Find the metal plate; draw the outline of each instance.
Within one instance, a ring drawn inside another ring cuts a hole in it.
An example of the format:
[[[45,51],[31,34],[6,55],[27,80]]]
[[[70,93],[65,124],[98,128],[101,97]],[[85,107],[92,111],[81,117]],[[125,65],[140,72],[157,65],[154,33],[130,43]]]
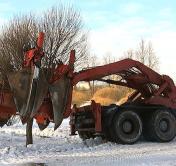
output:
[[[10,86],[14,96],[14,99],[17,110],[21,116],[21,117],[25,116],[27,109],[29,101],[30,96],[31,96],[33,80],[33,74],[32,70],[28,69],[23,69],[23,70],[11,73],[7,75]]]
[[[34,79],[34,74],[33,70],[29,69],[23,69],[23,70],[11,73],[8,76],[9,83],[12,91],[14,95],[14,99],[16,106],[17,110],[19,113],[21,117],[22,121],[22,123],[26,123],[29,118],[34,116],[41,105],[47,93],[48,89],[48,84],[45,78],[45,77],[44,73],[42,69],[39,70],[39,74],[37,78]]]
[[[59,127],[63,120],[63,114],[66,110],[66,108],[68,100],[70,85],[70,79],[66,77],[63,76],[63,77],[56,81],[51,85],[49,86],[49,90],[50,92],[52,104],[53,105],[54,121],[55,125],[54,130],[55,130]]]

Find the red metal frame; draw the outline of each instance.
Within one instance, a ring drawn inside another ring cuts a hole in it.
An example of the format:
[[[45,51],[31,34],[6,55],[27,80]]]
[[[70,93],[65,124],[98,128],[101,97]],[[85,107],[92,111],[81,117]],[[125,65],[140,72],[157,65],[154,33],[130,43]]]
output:
[[[0,112],[0,119],[9,119],[11,116],[16,114],[16,112],[15,105],[13,101],[13,97],[12,93],[11,93],[6,90],[4,91],[2,91],[1,94],[0,99],[1,97]]]
[[[37,123],[40,124],[45,124],[46,120],[53,121],[53,117],[54,119],[53,114],[52,107],[52,103],[51,101],[47,99],[47,100],[43,102],[38,111],[37,115],[33,117],[35,118]]]
[[[95,119],[95,131],[97,132],[101,132],[102,130],[101,114],[101,106],[98,102],[97,104],[93,99],[91,105],[93,114]]]
[[[91,102],[91,105],[78,108],[76,105],[74,105],[72,110],[70,114],[70,125],[71,135],[75,135],[76,130],[75,129],[75,114],[78,112],[80,112],[88,110],[92,112],[94,118],[95,124],[95,131],[96,133],[100,133],[102,130],[101,112],[101,106],[98,102],[97,104],[93,99]]]
[[[44,41],[44,34],[43,32],[39,32],[38,38],[37,40],[37,44],[36,48],[31,49],[25,52],[24,59],[24,61],[23,66],[26,67],[33,67],[35,62],[40,61],[43,56],[44,56],[44,52],[42,50],[43,45]]]

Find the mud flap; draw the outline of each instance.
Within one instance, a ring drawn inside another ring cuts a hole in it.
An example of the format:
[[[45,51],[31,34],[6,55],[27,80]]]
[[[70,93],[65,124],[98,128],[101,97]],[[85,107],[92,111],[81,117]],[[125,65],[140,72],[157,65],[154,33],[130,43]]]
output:
[[[23,70],[15,72],[12,73],[8,75],[8,80],[12,91],[14,95],[14,100],[17,110],[19,113],[21,117],[22,121],[22,123],[26,123],[29,118],[34,116],[42,103],[45,96],[48,90],[48,84],[46,80],[42,69],[39,70],[38,78],[35,78],[34,80],[34,72],[30,69],[23,69]]]
[[[65,76],[56,81],[51,85],[49,86],[49,90],[51,97],[51,99],[53,107],[54,121],[55,125],[54,130],[56,130],[61,124],[63,120],[63,114],[66,110],[68,99],[70,91],[70,79]]]

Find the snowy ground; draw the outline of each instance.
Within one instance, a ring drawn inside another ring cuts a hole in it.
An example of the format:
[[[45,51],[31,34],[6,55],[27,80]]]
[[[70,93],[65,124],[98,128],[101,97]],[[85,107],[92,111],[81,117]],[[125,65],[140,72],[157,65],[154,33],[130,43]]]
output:
[[[4,165],[35,166],[65,166],[69,165],[76,166],[95,166],[105,166],[109,165],[113,166],[122,165],[138,165],[142,166],[153,165],[159,166],[172,165],[176,165],[176,140],[169,143],[158,143],[140,142],[134,145],[121,145],[113,143],[108,142],[104,142],[99,138],[87,140],[83,143],[78,136],[70,137],[69,134],[68,119],[63,124],[58,130],[54,132],[52,126],[42,132],[39,131],[37,127],[34,127],[34,144],[27,147],[25,147],[25,126],[17,125],[10,127],[3,127],[0,131],[0,166]]]

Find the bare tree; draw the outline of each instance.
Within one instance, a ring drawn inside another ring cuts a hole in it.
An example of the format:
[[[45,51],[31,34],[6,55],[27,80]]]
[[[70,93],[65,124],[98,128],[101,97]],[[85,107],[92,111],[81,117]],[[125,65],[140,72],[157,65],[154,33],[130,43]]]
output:
[[[27,123],[26,128],[26,148],[27,146],[27,145],[32,144],[33,144],[33,140],[32,131],[33,122],[33,118],[30,118]]]
[[[135,59],[135,55],[133,49],[131,49],[127,50],[124,54],[124,57],[122,57],[123,60],[125,56],[125,58]]]
[[[151,42],[145,42],[145,40],[141,39],[141,41],[140,41],[138,46],[137,49],[133,50],[134,49],[130,49],[126,52],[125,52],[123,57],[119,59],[121,59],[128,58],[140,61],[142,63],[155,70],[158,70],[159,60],[155,53]]]
[[[85,65],[84,61],[87,56],[87,34],[83,30],[83,25],[80,13],[76,11],[71,7],[65,7],[61,5],[58,7],[54,7],[47,11],[41,14],[41,17],[36,17],[35,14],[31,13],[27,15],[14,17],[8,24],[3,27],[0,36],[0,72],[3,78],[7,83],[6,73],[10,71],[21,70],[24,58],[24,46],[28,47],[33,47],[36,41],[36,36],[40,30],[45,33],[45,39],[44,48],[45,56],[42,62],[43,67],[56,67],[58,61],[60,60],[65,63],[68,62],[70,50],[75,48],[76,52],[76,61],[75,68],[77,69],[81,66]],[[32,124],[33,120],[30,120],[27,124],[26,133],[27,131],[27,140],[26,144],[32,143]]]
[[[39,29],[45,32],[45,41],[44,50],[45,54],[44,63],[45,66],[51,66],[56,65],[58,60],[60,59],[61,60],[65,63],[68,61],[69,55],[71,49],[76,49],[76,62],[75,67],[78,68],[84,65],[84,61],[87,55],[87,35],[82,29],[83,26],[80,14],[71,7],[69,8],[63,7],[62,5],[58,8],[54,7],[44,13],[42,17],[39,21]]]
[[[136,59],[138,60],[149,67],[155,70],[157,70],[158,64],[159,64],[159,60],[155,54],[154,51],[153,47],[151,42],[146,43],[142,38],[141,40],[135,54],[136,54]]]
[[[103,64],[106,65],[107,64],[116,62],[116,58],[112,56],[112,54],[108,52],[104,55],[103,60]],[[106,79],[113,80],[117,80],[118,78],[118,76],[116,75],[112,75],[105,77]],[[109,87],[111,86],[115,86],[110,84],[109,83]]]
[[[34,41],[36,37],[37,31],[37,27],[35,22],[35,18],[31,15],[30,14],[27,16],[16,17],[3,27],[0,36],[0,71],[4,79],[7,72],[21,69],[23,62],[23,50],[24,44],[28,44]]]
[[[95,55],[91,55],[87,57],[89,58],[88,59],[87,68],[92,68],[98,65],[99,64],[97,59],[99,58]],[[93,81],[89,82],[91,81],[88,82],[89,84],[90,89],[91,93],[92,98],[95,92],[95,81]]]
[[[151,68],[156,70],[160,70],[158,68],[159,62],[159,58],[156,56],[151,42],[149,42],[147,48],[148,52],[147,50],[147,53],[148,60],[147,65]]]
[[[115,62],[116,60],[117,59],[113,56],[112,56],[111,52],[107,52],[103,57],[103,65]]]

